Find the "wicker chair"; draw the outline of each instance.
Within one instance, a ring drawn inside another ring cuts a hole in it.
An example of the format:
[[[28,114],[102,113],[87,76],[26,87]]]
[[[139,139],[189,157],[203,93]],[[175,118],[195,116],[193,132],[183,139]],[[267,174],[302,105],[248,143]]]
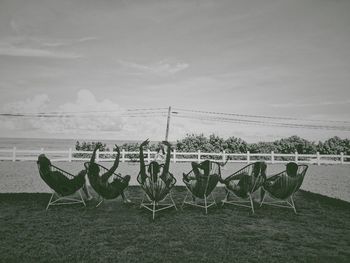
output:
[[[37,164],[40,176],[45,183],[53,190],[53,192],[47,205],[46,210],[51,206],[58,205],[80,204],[86,205],[81,193],[81,189],[85,183],[86,170],[79,171],[78,175],[74,175],[56,166],[51,164],[50,160],[42,153],[38,158]],[[79,197],[73,196],[78,191]]]
[[[109,169],[101,165],[96,163],[86,162],[84,165],[86,169],[91,187],[95,190],[101,200],[96,206],[97,207],[105,200],[115,199],[121,195],[124,195],[124,190],[128,187],[130,176],[127,175],[123,177],[120,174],[113,172],[111,176],[113,176],[113,181],[111,182],[100,180],[102,179],[101,174],[103,175],[109,171]],[[95,169],[91,169],[93,165]]]
[[[252,194],[260,188],[263,184],[266,178],[266,164],[263,162],[256,162],[246,166],[230,175],[225,179],[221,181],[225,186],[226,196],[224,200],[222,200],[222,206],[225,204],[230,204],[250,208],[254,214],[254,206],[252,196]],[[230,199],[230,194],[233,194],[234,197]]]
[[[198,167],[204,171],[203,175],[197,169],[193,169],[188,173],[183,175],[183,181],[185,184],[188,191],[185,197],[183,202],[182,207],[186,204],[197,207],[204,208],[206,213],[208,212],[208,208],[216,204],[215,198],[212,193],[220,179],[221,175],[220,164],[216,162],[205,160],[199,164],[195,163],[191,163],[193,167]],[[200,199],[203,203],[197,203],[194,199]],[[188,197],[192,197],[192,201],[188,201]],[[208,203],[208,198],[209,196],[212,200]]]
[[[261,194],[261,200],[260,207],[264,204],[280,207],[293,209],[295,213],[297,213],[294,201],[293,196],[299,189],[301,186],[308,168],[308,165],[299,165],[293,162],[291,162],[286,165],[286,170],[274,175],[270,177],[264,182]],[[273,200],[269,202],[265,201],[266,191]]]
[[[146,174],[138,173],[137,180],[144,192],[144,196],[141,202],[140,206],[152,212],[152,217],[154,221],[155,218],[155,214],[160,211],[174,207],[177,211],[177,208],[171,194],[171,190],[176,183],[175,177],[169,171],[166,175],[157,177],[152,175],[152,170],[150,165],[145,165],[146,170],[151,170],[151,174]],[[168,198],[170,199],[171,203],[167,203],[164,201]]]

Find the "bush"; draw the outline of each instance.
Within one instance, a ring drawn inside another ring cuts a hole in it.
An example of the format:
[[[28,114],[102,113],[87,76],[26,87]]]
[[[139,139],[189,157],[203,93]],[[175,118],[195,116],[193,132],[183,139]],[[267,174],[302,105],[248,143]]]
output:
[[[110,151],[106,144],[104,144],[100,142],[85,142],[85,141],[81,143],[78,141],[76,141],[75,148],[78,151],[93,151],[98,143],[102,146],[100,146],[100,151]],[[73,154],[73,157],[78,158],[91,158],[91,155],[93,154],[83,153],[77,153]],[[105,155],[101,155],[98,157],[103,158],[109,158]]]
[[[176,141],[174,148],[179,152],[196,152],[199,150],[202,152],[219,153],[225,151],[228,153],[245,153],[249,151],[252,153],[269,153],[273,151],[276,153],[292,154],[296,152],[300,154],[314,154],[318,151],[321,154],[339,154],[342,152],[346,155],[350,155],[350,139],[342,139],[338,137],[334,137],[322,142],[317,143],[295,136],[269,142],[248,143],[240,138],[232,136],[225,140],[225,139],[213,134],[208,137],[204,136],[204,134],[187,134],[185,138]],[[81,142],[77,141],[75,148],[79,151],[93,151],[97,142]],[[140,145],[139,143],[125,143],[118,147],[128,152],[133,151],[138,152]],[[162,142],[156,143],[150,144],[148,148],[152,151],[156,151]],[[139,154],[128,154],[125,158],[131,158],[132,161],[138,161],[139,157]],[[81,157],[90,158],[91,154],[74,154],[74,157]],[[202,158],[221,159],[221,156],[210,156],[203,155]],[[106,144],[102,144],[100,151],[109,151]],[[190,156],[186,155],[185,158],[197,158],[197,154]],[[108,158],[105,156],[99,156],[102,158]],[[114,146],[113,151],[116,150]],[[237,157],[239,160],[241,157]]]

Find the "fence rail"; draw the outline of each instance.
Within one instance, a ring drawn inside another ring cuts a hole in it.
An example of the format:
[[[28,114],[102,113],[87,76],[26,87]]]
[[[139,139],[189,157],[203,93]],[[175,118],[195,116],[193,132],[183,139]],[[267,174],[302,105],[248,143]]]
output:
[[[250,163],[259,160],[263,160],[268,163],[286,163],[292,161],[299,163],[318,164],[350,164],[350,155],[345,155],[342,153],[338,155],[322,155],[318,153],[314,154],[300,154],[296,152],[292,154],[268,153],[226,153],[225,151],[218,153],[211,153],[198,151],[196,152],[177,152],[175,149],[171,154],[171,161],[175,163],[178,162],[184,162],[201,161],[207,159],[219,162],[242,163]],[[87,161],[91,158],[92,151],[77,151],[70,148],[66,151],[62,150],[44,150],[43,148],[36,150],[21,150],[14,147],[11,149],[0,149],[0,161],[36,161],[39,154],[45,154],[53,161],[66,161],[70,162],[75,161]],[[122,148],[120,159],[121,162],[138,162],[139,151],[126,151]],[[116,155],[116,152],[109,152],[97,151],[96,156],[96,162],[113,161]],[[145,159],[148,163],[155,158],[156,152],[148,150],[149,151],[145,151]]]

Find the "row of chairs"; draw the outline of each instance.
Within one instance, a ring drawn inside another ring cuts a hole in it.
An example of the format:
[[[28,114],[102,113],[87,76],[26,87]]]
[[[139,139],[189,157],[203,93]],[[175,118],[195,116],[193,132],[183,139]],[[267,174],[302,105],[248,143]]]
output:
[[[308,167],[307,165],[298,165],[292,162],[286,165],[286,170],[269,177],[266,176],[266,164],[263,162],[256,162],[248,165],[230,175],[224,179],[222,178],[219,163],[206,160],[198,165],[202,170],[195,167],[188,173],[183,175],[183,180],[188,191],[181,206],[190,205],[204,208],[207,214],[208,208],[217,204],[213,195],[213,191],[219,182],[224,184],[226,195],[224,200],[222,200],[222,205],[229,204],[252,208],[251,209],[254,214],[253,194],[259,189],[261,190],[261,201],[260,206],[266,204],[291,208],[296,212],[293,196],[295,192],[299,189],[302,183]],[[101,184],[98,178],[100,172],[102,174],[109,169],[97,163],[98,172],[91,172],[90,162],[84,163],[85,169],[80,172],[76,176],[52,164],[49,159],[42,155],[40,155],[37,162],[40,176],[48,185],[53,191],[46,209],[53,205],[57,205],[77,203],[81,203],[85,206],[85,202],[82,196],[82,189],[85,183],[85,176],[87,173],[91,187],[98,193],[101,200],[97,206],[101,204],[105,199],[113,199],[124,193],[128,185],[130,177],[114,173],[114,184]],[[175,177],[169,172],[165,178],[149,176],[145,177],[139,174],[137,179],[144,192],[144,196],[140,206],[152,212],[153,220],[157,212],[170,208],[177,208],[172,196],[171,190],[176,183]],[[274,200],[269,202],[265,200],[266,192]],[[78,198],[70,197],[76,192],[80,193]],[[170,198],[170,202],[165,201]]]
[[[267,167],[265,162],[255,162],[244,167],[223,179],[221,175],[219,163],[212,162],[208,162],[210,169],[207,176],[199,175],[193,177],[195,182],[186,179],[191,174],[196,173],[192,170],[189,174],[184,175],[184,182],[188,190],[188,192],[182,205],[187,204],[201,207],[205,209],[206,213],[208,208],[214,205],[217,205],[212,192],[219,182],[224,184],[226,194],[222,202],[222,206],[228,204],[251,208],[253,214],[254,212],[253,194],[260,189],[260,207],[264,204],[288,208],[292,209],[297,213],[293,197],[296,191],[298,191],[304,179],[308,166],[306,165],[299,165],[293,162],[288,163],[285,170],[271,176],[267,177],[266,172]],[[202,204],[199,204],[194,201],[197,197],[202,200]],[[192,194],[192,200],[188,202],[187,198]],[[268,194],[270,201],[266,200],[266,194]]]

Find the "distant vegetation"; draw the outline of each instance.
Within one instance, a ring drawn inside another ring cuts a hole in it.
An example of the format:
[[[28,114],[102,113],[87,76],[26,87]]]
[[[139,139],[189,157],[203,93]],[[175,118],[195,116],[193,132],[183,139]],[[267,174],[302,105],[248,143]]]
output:
[[[221,152],[224,150],[228,153],[245,153],[248,151],[252,153],[269,153],[273,151],[276,153],[293,153],[297,152],[300,154],[314,154],[318,152],[321,154],[339,154],[342,152],[346,155],[350,155],[350,139],[342,139],[336,136],[325,141],[314,142],[295,136],[269,142],[248,143],[240,138],[232,136],[227,139],[222,138],[213,134],[207,137],[202,134],[187,134],[185,138],[179,140],[174,144],[174,148],[178,151],[183,152],[195,152],[199,150],[203,152]],[[85,151],[92,151],[94,148],[97,142],[81,142],[77,141],[75,146],[76,150]],[[140,143],[124,143],[118,147],[127,151],[138,151]],[[154,151],[158,148],[160,143],[155,144],[149,144],[149,150]],[[109,151],[109,148],[103,142],[100,151]],[[116,151],[113,146],[113,151]]]

